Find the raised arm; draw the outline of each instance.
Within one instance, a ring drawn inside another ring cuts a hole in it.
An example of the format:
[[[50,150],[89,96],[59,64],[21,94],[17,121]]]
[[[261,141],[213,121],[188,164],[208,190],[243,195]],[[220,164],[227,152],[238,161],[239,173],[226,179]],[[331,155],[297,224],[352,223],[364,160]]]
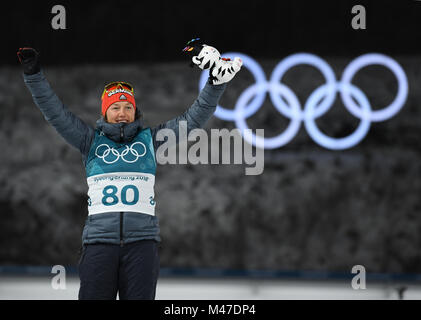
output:
[[[39,66],[38,58],[38,54],[33,48],[21,48],[18,52],[19,59],[24,69],[24,81],[32,95],[34,103],[38,106],[45,118],[69,144],[76,148],[85,156],[88,154],[90,145],[94,136],[94,132],[93,128],[84,123],[81,119],[69,111],[57,96],[52,89]]]
[[[187,121],[187,134],[192,130],[198,128],[203,128],[205,124],[211,117],[215,111],[219,100],[223,93],[226,87],[226,84],[218,85],[214,85],[207,83],[205,87],[201,91],[198,97],[187,111],[175,118],[157,126],[151,129],[155,151],[165,141],[157,141],[156,136],[157,132],[162,129],[170,129],[174,131],[177,143],[179,142],[179,121]]]
[[[219,51],[213,47],[203,44],[198,38],[189,41],[183,51],[191,55],[192,66],[196,66],[203,70],[209,69],[209,78],[207,83],[200,93],[198,97],[190,108],[181,115],[158,126],[152,129],[152,133],[155,150],[166,141],[158,141],[156,138],[158,131],[162,129],[170,129],[174,131],[176,138],[176,143],[179,143],[179,121],[187,121],[187,134],[192,130],[198,128],[203,128],[205,124],[211,117],[215,111],[219,101],[227,85],[241,68],[242,62],[240,58],[236,58],[233,60],[221,58]]]

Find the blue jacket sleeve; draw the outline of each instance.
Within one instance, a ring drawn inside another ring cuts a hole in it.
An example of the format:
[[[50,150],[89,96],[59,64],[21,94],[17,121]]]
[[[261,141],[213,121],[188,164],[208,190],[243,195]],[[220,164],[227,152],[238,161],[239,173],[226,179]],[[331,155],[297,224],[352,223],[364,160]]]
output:
[[[94,129],[85,123],[79,118],[69,111],[65,105],[61,101],[54,92],[50,86],[42,71],[32,75],[24,75],[24,81],[32,95],[33,99],[35,103],[41,111],[45,118],[69,144],[76,148],[81,152],[83,156],[87,156],[94,136]]]
[[[157,141],[156,138],[157,132],[162,129],[169,129],[173,130],[176,136],[176,142],[179,143],[179,121],[187,121],[187,134],[192,130],[198,128],[203,128],[205,124],[211,117],[214,113],[219,100],[228,84],[214,85],[207,83],[200,93],[198,97],[187,111],[175,118],[157,126],[151,129],[152,136],[155,150],[157,150],[159,146],[166,141]]]

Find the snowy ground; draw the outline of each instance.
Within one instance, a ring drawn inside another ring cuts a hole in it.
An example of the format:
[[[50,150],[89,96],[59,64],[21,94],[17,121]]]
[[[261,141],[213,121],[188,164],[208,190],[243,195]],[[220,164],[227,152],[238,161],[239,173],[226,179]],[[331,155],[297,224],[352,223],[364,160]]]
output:
[[[369,299],[378,300],[399,299],[398,288],[407,287],[403,294],[403,299],[421,299],[421,285],[415,285],[407,284],[403,285],[393,284],[367,284],[366,289],[354,290],[349,282],[323,281],[310,281],[302,282],[283,280],[204,279],[181,278],[161,278],[158,283],[156,299],[161,300],[259,300],[316,299],[355,299],[362,300]],[[52,289],[51,278],[26,276],[22,277],[8,276],[0,276],[0,300],[7,300],[11,299],[22,300],[32,299],[41,300],[70,300],[77,299],[79,284],[79,278],[74,276],[67,278],[65,289]]]

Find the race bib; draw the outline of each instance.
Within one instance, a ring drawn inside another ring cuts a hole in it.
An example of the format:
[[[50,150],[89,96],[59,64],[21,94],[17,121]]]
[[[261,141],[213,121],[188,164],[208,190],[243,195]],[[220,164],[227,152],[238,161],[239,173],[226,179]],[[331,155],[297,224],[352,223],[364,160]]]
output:
[[[130,172],[118,172],[114,173],[106,173],[88,177],[87,181],[89,189],[88,192],[88,207],[89,215],[107,212],[138,212],[151,215],[155,215],[154,184],[155,177],[154,174]]]

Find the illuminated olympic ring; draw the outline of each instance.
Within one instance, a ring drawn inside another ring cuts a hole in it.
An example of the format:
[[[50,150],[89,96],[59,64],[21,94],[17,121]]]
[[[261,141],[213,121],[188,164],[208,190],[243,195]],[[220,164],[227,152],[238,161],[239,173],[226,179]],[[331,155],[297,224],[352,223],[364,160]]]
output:
[[[254,77],[256,82],[242,93],[238,99],[234,110],[225,109],[218,105],[214,116],[227,121],[234,121],[246,141],[260,148],[274,149],[285,145],[293,139],[299,130],[302,120],[311,138],[317,143],[325,148],[337,150],[351,148],[360,142],[368,133],[371,122],[379,122],[390,118],[397,114],[405,103],[408,92],[408,83],[406,75],[401,66],[393,59],[382,54],[373,53],[365,54],[356,58],[345,68],[341,80],[337,81],[332,68],[322,59],[312,54],[304,53],[293,54],[287,57],[278,64],[273,71],[270,80],[267,81],[264,72],[258,63],[250,57],[241,53],[232,52],[222,55],[226,57],[240,57],[243,61],[243,65],[249,69]],[[365,94],[357,87],[351,83],[354,76],[360,69],[372,64],[382,65],[391,70],[397,79],[398,91],[393,103],[383,109],[373,111]],[[354,132],[347,137],[339,138],[332,138],[321,132],[316,125],[315,120],[325,114],[332,106],[336,97],[336,92],[339,92],[344,105],[350,113],[362,121]],[[268,91],[275,107],[281,114],[291,120],[285,131],[274,137],[266,138],[254,135],[248,128],[246,119],[258,111],[265,99],[266,93]],[[320,70],[325,79],[326,83],[315,90],[308,98],[303,110],[297,97],[289,87],[281,83],[281,79],[289,69],[300,64],[304,64],[312,66]],[[205,86],[208,76],[208,70],[201,73],[199,90]]]
[[[120,155],[119,151],[110,146],[106,144],[101,144],[96,148],[95,153],[96,156],[104,161],[104,163],[108,164],[112,164],[116,162],[121,158],[124,162],[128,163],[132,163],[136,162],[139,158],[144,156],[146,153],[146,146],[141,142],[136,142],[129,146],[126,145],[126,149],[123,150]],[[144,150],[142,154],[139,154],[137,150],[133,147],[138,144],[142,146]],[[125,157],[129,152],[135,157],[137,157],[133,160],[129,160],[125,159]],[[114,157],[116,158],[111,161],[106,159],[110,154],[111,152]],[[102,147],[101,151],[99,149]]]

